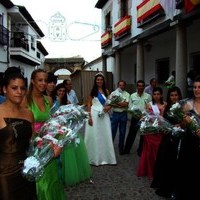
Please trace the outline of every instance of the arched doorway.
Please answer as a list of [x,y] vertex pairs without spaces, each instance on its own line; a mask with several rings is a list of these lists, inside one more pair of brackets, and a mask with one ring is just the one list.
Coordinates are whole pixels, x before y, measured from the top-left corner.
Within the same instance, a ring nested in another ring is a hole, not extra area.
[[54,72],[56,73],[54,73],[57,77],[58,75],[58,81],[57,82],[58,84],[63,82],[63,80],[69,78],[71,74],[71,72],[69,70],[65,69],[60,69]]

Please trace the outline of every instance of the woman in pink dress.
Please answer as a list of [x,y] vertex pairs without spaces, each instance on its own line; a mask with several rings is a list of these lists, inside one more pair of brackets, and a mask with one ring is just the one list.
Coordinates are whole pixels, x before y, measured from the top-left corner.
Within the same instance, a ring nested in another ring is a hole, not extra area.
[[[143,141],[141,157],[140,158],[138,167],[137,176],[146,176],[150,178],[154,177],[153,176],[153,170],[155,162],[157,156],[157,152],[163,135],[162,133],[157,133],[153,134],[154,133],[150,134],[143,135]],[[146,107],[147,112],[152,114],[154,115],[158,115],[163,116],[164,111],[166,106],[166,102],[163,101],[163,93],[162,88],[158,87],[157,87],[153,89],[152,100],[152,102],[148,103]]]

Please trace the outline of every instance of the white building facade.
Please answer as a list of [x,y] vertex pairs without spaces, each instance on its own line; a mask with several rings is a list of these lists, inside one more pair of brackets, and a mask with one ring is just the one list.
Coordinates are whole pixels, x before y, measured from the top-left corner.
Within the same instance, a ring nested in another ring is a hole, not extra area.
[[189,8],[185,0],[111,0],[99,0],[95,7],[102,9],[102,34],[101,38],[102,54],[103,71],[107,71],[108,63],[113,63],[112,69],[114,80],[114,88],[120,79],[124,79],[130,87],[133,87],[137,80],[142,79],[147,85],[150,79],[154,77],[159,80],[158,81],[161,86],[174,69],[176,72],[176,85],[180,87],[185,97],[186,93],[186,75],[189,70],[193,68],[200,74],[200,16],[200,0],[187,0],[193,5]]
[[43,68],[44,66],[45,57],[48,53],[40,41],[40,39],[45,36],[29,13],[24,6],[18,6],[14,5],[10,0],[6,1],[0,0],[0,8],[1,28],[0,33],[3,37],[5,41],[0,42],[0,72],[4,72],[8,67],[15,66],[20,68],[24,75],[28,80],[28,84],[30,81],[31,72],[37,68]]

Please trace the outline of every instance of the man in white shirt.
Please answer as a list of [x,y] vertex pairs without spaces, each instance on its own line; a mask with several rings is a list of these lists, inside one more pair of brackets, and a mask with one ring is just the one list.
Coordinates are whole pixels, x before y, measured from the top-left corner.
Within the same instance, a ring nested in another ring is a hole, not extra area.
[[72,88],[72,84],[71,79],[65,79],[63,82],[64,86],[65,84],[67,95],[67,99],[70,104],[78,104],[79,102],[75,92]]
[[[118,86],[117,90],[120,92],[123,99],[122,101],[114,105],[113,106],[112,110],[113,112],[111,118],[111,123],[113,142],[116,136],[118,127],[119,127],[119,141],[118,146],[119,150],[119,154],[122,154],[123,152],[125,136],[126,132],[127,118],[127,111],[129,100],[130,95],[129,93],[125,91],[126,83],[124,80],[122,80],[118,82]],[[113,94],[115,92],[114,90]],[[112,93],[111,94],[112,96]]]
[[[149,93],[144,92],[145,84],[146,83],[142,80],[138,80],[137,83],[137,91],[130,95],[129,106],[130,109],[134,106],[140,110],[141,112],[145,111],[146,104],[152,100],[151,95],[147,94]],[[137,119],[133,117],[132,116],[130,126],[127,138],[126,139],[124,150],[123,154],[129,154],[132,146],[135,140],[137,132],[138,132],[140,126],[139,125],[139,120],[141,119]],[[140,153],[142,144],[142,140],[140,137],[140,142],[137,152],[138,150],[138,154]]]

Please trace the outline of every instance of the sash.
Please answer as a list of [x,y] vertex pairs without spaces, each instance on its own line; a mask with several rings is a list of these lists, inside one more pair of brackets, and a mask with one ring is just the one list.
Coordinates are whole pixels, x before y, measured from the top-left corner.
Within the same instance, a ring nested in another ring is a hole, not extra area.
[[104,106],[106,101],[102,94],[99,92],[98,93],[97,97],[101,104]]
[[150,103],[154,114],[157,115],[161,114],[160,113],[160,111],[157,105],[158,104],[152,104],[152,102]]

